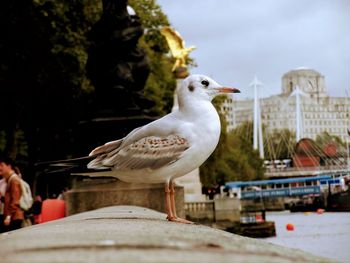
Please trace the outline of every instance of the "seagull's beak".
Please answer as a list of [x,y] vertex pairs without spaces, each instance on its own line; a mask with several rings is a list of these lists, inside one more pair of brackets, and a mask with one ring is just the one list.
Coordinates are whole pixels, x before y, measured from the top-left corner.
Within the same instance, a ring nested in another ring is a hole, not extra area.
[[216,89],[221,93],[240,93],[240,90],[235,88],[227,87],[220,87]]

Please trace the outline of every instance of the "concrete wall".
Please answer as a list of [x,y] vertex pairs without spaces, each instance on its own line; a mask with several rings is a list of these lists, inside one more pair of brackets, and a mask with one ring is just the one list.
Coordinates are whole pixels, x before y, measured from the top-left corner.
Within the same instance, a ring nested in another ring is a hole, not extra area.
[[205,223],[224,222],[222,221],[229,222],[240,222],[240,200],[231,198],[225,198],[223,199],[208,200],[203,202],[191,202],[185,204],[186,217],[190,220],[197,222]]
[[240,200],[236,198],[225,198],[223,199],[216,199],[214,200],[215,206],[215,221],[218,222],[222,221],[239,222],[240,220]]
[[265,210],[268,211],[281,211],[285,210],[285,202],[284,198],[265,198],[263,199]]

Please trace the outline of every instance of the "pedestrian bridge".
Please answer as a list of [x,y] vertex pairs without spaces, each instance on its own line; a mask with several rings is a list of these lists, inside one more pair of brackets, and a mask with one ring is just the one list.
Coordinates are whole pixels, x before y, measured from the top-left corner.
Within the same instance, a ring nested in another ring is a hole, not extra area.
[[266,177],[271,179],[276,178],[302,177],[309,176],[334,175],[333,176],[347,175],[350,171],[348,165],[336,165],[332,166],[327,166],[305,167],[284,167],[286,166],[271,167],[267,168],[265,174]]

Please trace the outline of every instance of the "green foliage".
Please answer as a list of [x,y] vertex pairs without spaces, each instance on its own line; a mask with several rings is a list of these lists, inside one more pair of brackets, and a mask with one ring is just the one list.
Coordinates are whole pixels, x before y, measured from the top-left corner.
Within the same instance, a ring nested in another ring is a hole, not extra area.
[[[0,84],[2,91],[3,103],[0,104],[0,110],[4,115],[0,128],[6,139],[4,151],[13,158],[28,155],[27,147],[18,147],[18,141],[27,140],[28,149],[31,148],[32,153],[37,154],[39,148],[49,143],[44,140],[49,140],[51,144],[61,144],[57,139],[52,142],[52,138],[69,129],[74,121],[79,109],[78,99],[84,93],[93,89],[85,73],[88,43],[86,39],[86,34],[97,20],[101,12],[101,1],[93,0],[71,0],[55,1],[47,0],[15,1],[5,0],[1,2],[0,13],[0,31],[2,35],[0,42]],[[39,146],[39,137],[43,145]],[[58,151],[52,151],[48,154],[54,154]]]
[[145,95],[156,103],[153,109],[153,111],[159,115],[164,115],[170,111],[173,103],[173,96],[176,85],[176,81],[171,71],[172,67],[172,60],[167,55],[169,49],[165,39],[160,33],[159,29],[164,26],[169,26],[169,22],[166,16],[162,11],[160,7],[155,0],[132,0],[128,2],[134,9],[136,13],[140,18],[142,24],[145,29],[145,33],[138,44],[145,49],[149,60],[150,70],[150,75],[146,83],[145,90],[144,88]]
[[220,107],[224,98],[219,96],[218,99],[214,101],[214,105],[218,110],[222,126],[221,129],[221,133],[219,143],[215,151],[209,158],[200,168],[200,175],[202,184],[206,187],[213,187],[219,184],[223,184],[226,182],[239,180],[241,181],[262,179],[264,174],[263,164],[263,160],[260,159],[258,152],[253,150],[251,140],[245,136],[241,131],[244,129],[248,128],[248,124],[244,124],[245,127],[238,127],[230,133],[227,133],[227,126],[225,118],[222,112],[219,111]]
[[0,131],[0,153],[3,153],[5,149],[6,145],[6,135],[5,131],[1,130]]
[[264,150],[266,158],[267,159],[273,160],[280,159],[291,159],[293,154],[296,143],[295,137],[295,133],[291,131],[288,129],[276,129],[270,134],[266,134],[265,132],[265,141]]
[[8,136],[7,135],[5,131],[0,131],[0,154],[4,154],[6,152],[7,157],[8,156],[16,160],[16,163],[22,165],[22,166],[27,165],[28,151],[28,144],[23,131],[21,130],[16,130],[13,135],[13,140],[12,138],[13,143],[12,152],[7,152],[6,151],[7,143],[8,140],[11,140],[11,138],[8,138],[9,136],[12,137],[12,133]]
[[331,142],[335,142],[336,144],[341,146],[346,147],[346,142],[344,142],[339,136],[333,135],[331,135],[327,132],[325,131],[320,134],[317,135],[316,140],[316,144],[322,147],[326,146],[327,144]]
[[91,91],[92,87],[89,80],[86,76],[85,71],[85,67],[87,60],[87,52],[88,42],[85,35],[90,31],[92,26],[100,17],[102,10],[102,1],[92,0],[55,1],[47,0],[32,0],[41,22],[45,29],[51,44],[51,52],[56,59],[59,65],[61,65],[60,70],[65,77],[70,81],[73,86],[77,87],[77,91],[84,90]]
[[[102,0],[63,0],[59,1],[45,0],[14,1],[8,0],[2,0],[0,6],[0,30],[2,34],[0,40],[0,81],[2,102],[0,108],[3,117],[0,126],[0,150],[14,157],[23,158],[29,156],[32,162],[37,161],[42,158],[49,159],[61,158],[65,155],[69,155],[72,144],[71,132],[80,116],[84,114],[80,102],[94,89],[86,75],[85,67],[87,60],[87,52],[89,45],[87,34],[102,14]],[[145,29],[145,33],[138,43],[146,50],[149,60],[151,71],[144,90],[147,97],[156,102],[153,110],[159,115],[169,112],[173,101],[173,93],[176,86],[176,82],[171,71],[172,65],[171,58],[167,55],[169,50],[166,41],[158,30],[163,26],[169,26],[168,19],[154,0],[131,0],[130,3],[138,14]]]

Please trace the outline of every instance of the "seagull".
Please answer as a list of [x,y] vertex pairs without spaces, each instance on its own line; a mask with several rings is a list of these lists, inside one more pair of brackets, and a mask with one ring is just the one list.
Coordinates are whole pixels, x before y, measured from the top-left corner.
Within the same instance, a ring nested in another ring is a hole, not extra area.
[[89,155],[92,159],[86,166],[90,169],[111,169],[107,171],[94,172],[95,176],[106,176],[115,177],[125,182],[136,183],[165,183],[165,199],[167,220],[175,222],[192,224],[192,222],[178,217],[176,213],[175,200],[174,179],[184,175],[199,167],[211,154],[215,149],[218,143],[221,129],[219,115],[211,102],[214,97],[223,93],[239,93],[239,89],[222,86],[207,76],[201,75],[191,75],[183,80],[181,87],[177,90],[177,94],[179,107],[167,115],[144,126],[135,129],[122,139],[109,142],[94,149]]

